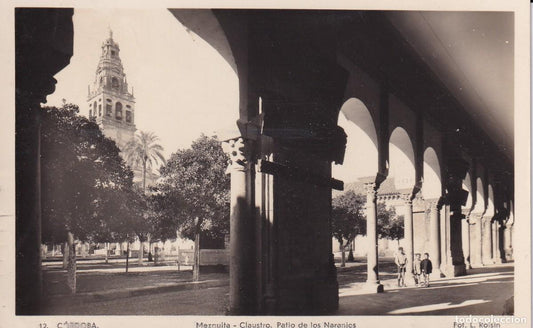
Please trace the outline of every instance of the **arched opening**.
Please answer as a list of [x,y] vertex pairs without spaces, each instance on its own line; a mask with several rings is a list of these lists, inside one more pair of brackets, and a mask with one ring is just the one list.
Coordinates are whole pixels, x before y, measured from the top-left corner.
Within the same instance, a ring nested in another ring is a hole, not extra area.
[[491,184],[489,184],[488,188],[487,207],[486,212],[486,216],[491,219],[494,217],[495,213],[494,199],[494,195],[493,188]]
[[435,151],[432,147],[428,147],[424,153],[424,172],[422,188],[422,195],[424,199],[432,199],[439,198],[442,193],[441,177],[439,161],[437,155]]
[[377,136],[374,123],[369,111],[362,101],[356,98],[350,98],[342,106],[339,116],[338,125],[343,128],[347,136],[347,141],[343,165],[334,165],[332,168],[332,176],[342,180],[347,184],[353,183],[359,178],[364,177],[375,176],[378,170],[378,161]]
[[115,106],[115,118],[118,120],[122,120],[122,104],[119,102],[117,102]]
[[464,191],[465,189],[468,193],[467,199],[465,204],[463,207],[463,214],[467,216],[466,219],[461,221],[463,254],[465,258],[466,269],[471,269],[472,258],[471,245],[472,236],[473,229],[471,229],[473,222],[472,218],[468,217],[472,209],[472,188],[470,175],[468,172],[463,180],[462,187]]
[[410,189],[412,190],[415,185],[415,167],[414,165],[415,161],[414,152],[411,140],[406,130],[401,127],[396,127],[391,135],[389,143],[389,157],[390,163],[388,179],[394,179],[394,185],[397,190],[403,190]]
[[119,82],[117,78],[115,77],[113,77],[111,81],[112,83],[112,89],[116,91],[119,89]]
[[466,210],[471,210],[472,208],[473,199],[472,190],[472,185],[471,178],[469,173],[467,173],[465,179],[463,180],[462,187],[464,190],[468,191],[468,195],[464,208]]
[[[419,250],[424,247],[424,241],[415,243],[414,235],[417,235],[417,227],[426,230],[422,224],[414,224],[413,207],[411,202],[405,202],[406,198],[410,199],[415,185],[415,164],[414,152],[411,140],[405,129],[401,127],[398,127],[393,130],[389,140],[389,159],[390,163],[389,170],[389,176],[379,189],[383,189],[386,182],[389,187],[389,193],[393,193],[399,196],[396,208],[396,213],[403,216],[404,239],[400,241],[400,245],[403,246],[409,262],[412,263],[414,256],[414,251]],[[424,221],[424,214],[417,217],[417,221]]]
[[484,186],[482,180],[478,177],[476,181],[476,203],[473,212],[481,214],[485,212],[485,201]]
[[[375,177],[378,170],[378,162],[377,135],[372,117],[366,105],[360,100],[356,98],[350,98],[344,102],[339,113],[338,124],[345,131],[347,138],[344,160],[342,165],[332,165],[332,176],[343,181],[345,186],[344,193],[349,192],[355,192],[360,199],[365,199],[364,186],[359,180],[361,178]],[[361,233],[355,237],[353,241],[345,241],[348,243],[346,251],[352,251],[353,255],[358,256],[366,256],[368,247],[367,238]],[[342,258],[341,247],[334,233],[332,246],[335,256]],[[333,193],[333,197],[338,197],[341,193]]]

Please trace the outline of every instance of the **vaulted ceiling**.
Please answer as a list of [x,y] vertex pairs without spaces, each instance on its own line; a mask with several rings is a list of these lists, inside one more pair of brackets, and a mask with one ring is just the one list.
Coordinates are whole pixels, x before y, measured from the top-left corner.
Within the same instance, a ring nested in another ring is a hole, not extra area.
[[514,129],[514,17],[512,12],[399,12],[387,12],[387,17],[422,59],[439,78],[469,114],[477,125],[483,129],[499,149],[511,160],[513,159]]

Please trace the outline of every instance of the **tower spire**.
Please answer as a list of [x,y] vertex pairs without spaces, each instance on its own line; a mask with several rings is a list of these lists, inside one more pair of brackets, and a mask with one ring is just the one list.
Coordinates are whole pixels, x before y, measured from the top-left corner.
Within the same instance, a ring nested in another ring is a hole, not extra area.
[[109,25],[108,24],[109,39],[113,39],[113,32]]

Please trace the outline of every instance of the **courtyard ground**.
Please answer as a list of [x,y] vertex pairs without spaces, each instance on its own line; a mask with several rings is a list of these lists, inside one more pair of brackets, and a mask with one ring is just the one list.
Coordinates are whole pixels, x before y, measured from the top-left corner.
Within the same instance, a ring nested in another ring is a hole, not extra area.
[[[84,315],[123,314],[164,315],[225,315],[228,304],[229,282],[227,273],[211,273],[201,274],[200,282],[192,283],[192,273],[189,267],[182,267],[183,271],[178,271],[175,265],[155,266],[150,264],[139,266],[132,262],[129,274],[124,274],[124,263],[120,261],[106,264],[96,261],[80,261],[78,267],[78,295],[69,295],[66,285],[66,272],[60,268],[60,263],[47,263],[43,270],[44,287],[48,296],[42,314],[65,315],[73,314]],[[408,315],[503,314],[504,304],[513,294],[514,267],[511,263],[470,270],[468,276],[434,280],[428,288],[417,288],[413,286],[402,288],[396,286],[395,266],[391,259],[380,259],[380,278],[385,288],[385,292],[380,294],[370,293],[363,287],[366,277],[366,263],[360,258],[343,268],[338,267],[339,297],[339,306],[338,315]]]

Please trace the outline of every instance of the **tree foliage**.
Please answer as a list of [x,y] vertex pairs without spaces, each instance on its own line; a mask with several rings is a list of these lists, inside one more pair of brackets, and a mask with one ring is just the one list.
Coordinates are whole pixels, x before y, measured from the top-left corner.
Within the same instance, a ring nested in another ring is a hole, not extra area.
[[79,241],[114,239],[114,234],[120,233],[118,227],[127,216],[125,210],[125,195],[131,191],[133,174],[127,167],[119,155],[119,150],[114,141],[105,137],[95,122],[79,115],[78,106],[71,104],[64,104],[61,108],[47,107],[42,108],[41,143],[42,197],[42,234],[43,242],[61,243],[66,241],[68,231],[73,233]]
[[133,169],[137,168],[141,168],[142,172],[142,191],[146,191],[146,176],[147,170],[151,170],[156,165],[166,163],[162,153],[163,147],[156,142],[160,139],[152,132],[139,131],[135,135],[134,139],[127,143],[124,148],[124,152],[126,161]]
[[377,205],[377,215],[378,233],[378,237],[387,239],[396,240],[403,238],[404,233],[403,216],[398,216],[393,206],[387,207],[385,203],[379,202]]
[[194,141],[189,149],[183,149],[173,153],[167,163],[160,170],[161,176],[160,180],[153,190],[151,201],[154,211],[158,215],[157,220],[160,225],[157,230],[161,233],[165,229],[173,228],[180,231],[183,237],[194,239],[195,234],[200,230],[204,236],[212,238],[221,238],[229,232],[229,202],[230,178],[225,173],[228,162],[228,157],[223,151],[219,140],[215,137],[202,136]]
[[354,191],[350,190],[332,199],[332,233],[342,246],[349,244],[358,235],[362,235],[366,234],[366,217],[364,212],[364,208],[366,200],[364,196],[356,194]]

